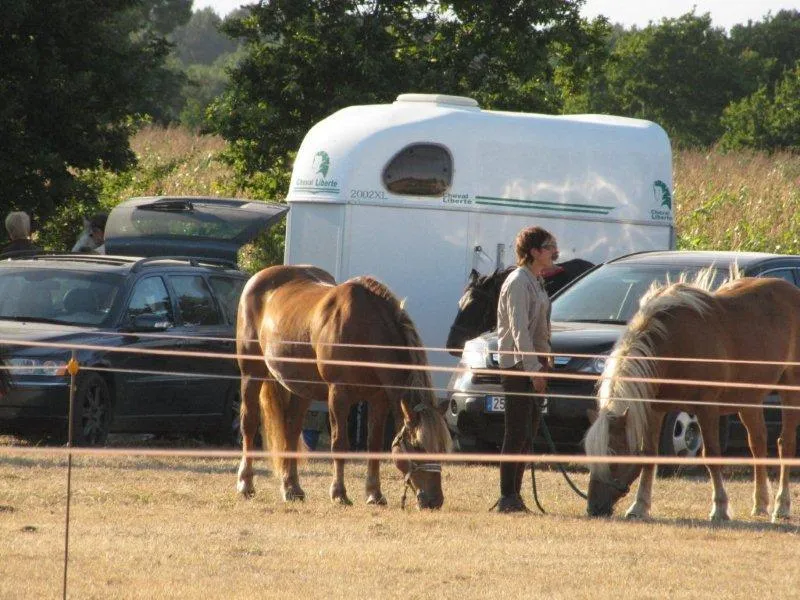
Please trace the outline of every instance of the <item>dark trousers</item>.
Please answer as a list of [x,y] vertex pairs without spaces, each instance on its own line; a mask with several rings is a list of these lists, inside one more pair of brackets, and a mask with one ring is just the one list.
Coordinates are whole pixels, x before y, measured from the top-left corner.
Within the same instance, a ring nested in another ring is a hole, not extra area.
[[[501,454],[530,454],[533,446],[533,437],[538,428],[541,415],[540,401],[531,395],[534,391],[531,378],[527,376],[508,374],[503,374],[500,379],[505,395],[505,429]],[[526,463],[503,462],[500,466],[501,496],[519,495]],[[521,361],[506,371],[525,371]]]

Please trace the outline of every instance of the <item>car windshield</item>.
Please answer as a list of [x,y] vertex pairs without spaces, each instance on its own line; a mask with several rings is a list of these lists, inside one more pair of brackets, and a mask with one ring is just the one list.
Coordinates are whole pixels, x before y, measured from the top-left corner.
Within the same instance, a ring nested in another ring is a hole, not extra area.
[[[623,324],[628,322],[639,308],[639,301],[653,282],[678,281],[683,273],[690,280],[703,268],[674,265],[616,264],[612,263],[603,266],[592,272],[571,286],[554,300],[552,306],[552,321],[616,323]],[[728,277],[727,269],[715,268],[713,286],[717,287]]]
[[1,269],[0,274],[0,319],[9,320],[47,322],[79,325],[100,326],[106,322],[124,283],[122,276],[111,274],[61,269]]

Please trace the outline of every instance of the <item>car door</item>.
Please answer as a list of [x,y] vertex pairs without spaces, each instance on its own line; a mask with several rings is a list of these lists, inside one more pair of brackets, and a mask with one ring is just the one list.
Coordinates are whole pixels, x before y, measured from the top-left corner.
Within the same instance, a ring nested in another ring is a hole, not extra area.
[[[123,336],[123,344],[133,352],[129,353],[116,353],[115,359],[119,367],[117,377],[121,384],[117,386],[121,393],[116,415],[125,429],[125,421],[134,421],[137,427],[146,426],[164,429],[163,417],[171,412],[170,408],[184,393],[184,376],[177,374],[180,364],[179,358],[168,354],[142,353],[138,350],[159,351],[176,351],[179,347],[179,341],[173,333],[175,322],[174,307],[164,280],[160,275],[150,275],[136,281],[128,298],[122,319],[122,328],[131,332]],[[148,332],[145,328],[133,326],[138,321],[151,323],[154,329]]]
[[231,355],[230,358],[185,355],[181,357],[181,370],[193,374],[185,379],[186,394],[182,403],[175,408],[182,414],[193,415],[200,421],[217,421],[224,410],[229,391],[238,387],[238,371],[233,357],[235,345],[233,324],[228,321],[214,295],[208,280],[200,273],[170,274],[169,282],[174,294],[178,310],[178,325],[175,332],[182,336],[181,349],[188,353],[202,354],[206,353]]

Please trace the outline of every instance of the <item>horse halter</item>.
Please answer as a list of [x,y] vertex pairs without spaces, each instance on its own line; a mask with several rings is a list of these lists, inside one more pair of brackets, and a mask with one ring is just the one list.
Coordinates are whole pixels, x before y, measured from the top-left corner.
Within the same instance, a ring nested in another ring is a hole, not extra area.
[[[409,488],[415,493],[417,493],[417,489],[411,478],[412,474],[416,472],[442,473],[441,463],[437,462],[420,462],[410,459],[403,459],[409,464],[409,468],[404,477],[404,488],[403,495],[401,499],[401,509],[405,508],[406,501]],[[421,449],[409,444],[406,440],[406,435],[409,430],[405,423],[395,437],[391,446],[393,451],[396,447],[399,452],[403,452],[420,451]],[[412,409],[416,412],[420,412],[424,409],[424,405],[418,404]]]

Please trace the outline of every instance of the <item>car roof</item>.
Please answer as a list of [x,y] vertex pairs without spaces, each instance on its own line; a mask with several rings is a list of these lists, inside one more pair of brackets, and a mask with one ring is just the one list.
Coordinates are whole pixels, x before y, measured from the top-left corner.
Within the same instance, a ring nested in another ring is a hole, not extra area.
[[800,257],[793,255],[784,255],[772,253],[728,251],[692,251],[674,250],[672,251],[649,251],[623,256],[605,263],[608,264],[677,265],[675,266],[702,267],[711,265],[726,268],[735,263],[742,269],[746,270],[755,265],[783,258],[796,258],[800,263]]
[[192,257],[140,257],[74,253],[68,254],[51,254],[44,253],[34,255],[0,260],[0,268],[10,268],[22,266],[26,268],[59,269],[65,268],[70,270],[95,272],[116,273],[123,275],[144,271],[153,268],[164,270],[204,270],[238,276],[247,278],[248,274],[237,269],[227,261]]

